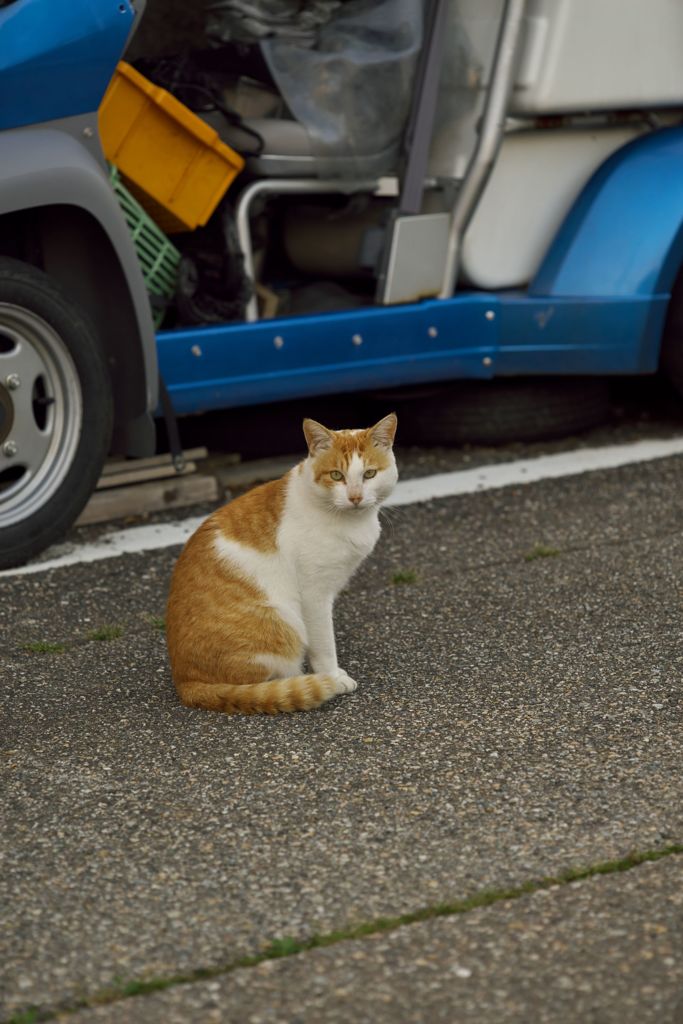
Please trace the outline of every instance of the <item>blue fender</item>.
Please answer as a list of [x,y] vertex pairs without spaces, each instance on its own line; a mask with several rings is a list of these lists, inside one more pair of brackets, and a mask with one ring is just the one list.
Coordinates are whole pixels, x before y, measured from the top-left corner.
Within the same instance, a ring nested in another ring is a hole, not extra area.
[[554,240],[528,292],[531,297],[632,297],[663,296],[670,292],[683,259],[683,127],[659,130],[637,139],[615,152],[594,174],[576,200]]
[[49,0],[17,0],[0,11],[0,129],[7,129],[91,112],[98,108],[120,55],[132,30],[136,15],[131,0]]

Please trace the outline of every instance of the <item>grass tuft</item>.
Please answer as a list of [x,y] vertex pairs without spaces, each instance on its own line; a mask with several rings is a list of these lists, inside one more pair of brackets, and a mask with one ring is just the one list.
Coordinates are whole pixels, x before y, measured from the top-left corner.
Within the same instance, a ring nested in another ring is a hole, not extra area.
[[41,641],[36,642],[30,642],[22,645],[22,649],[29,653],[63,653],[66,649],[66,645],[63,643],[52,643]]
[[94,641],[108,641],[119,638],[123,635],[123,628],[116,625],[109,625],[93,630],[87,634],[87,639]]
[[9,1018],[8,1024],[39,1024],[40,1020],[50,1019],[42,1016],[38,1010],[33,1008],[28,1009],[18,1013]]
[[540,544],[536,544],[534,547],[524,554],[525,561],[530,562],[541,558],[556,557],[561,553],[560,550],[551,546]]
[[393,573],[392,581],[393,585],[410,584],[417,582],[417,573],[413,570],[405,569],[403,570],[399,570]]
[[290,936],[285,936],[281,938],[274,939],[264,951],[263,956],[268,959],[289,956],[301,951],[302,947],[302,942]]

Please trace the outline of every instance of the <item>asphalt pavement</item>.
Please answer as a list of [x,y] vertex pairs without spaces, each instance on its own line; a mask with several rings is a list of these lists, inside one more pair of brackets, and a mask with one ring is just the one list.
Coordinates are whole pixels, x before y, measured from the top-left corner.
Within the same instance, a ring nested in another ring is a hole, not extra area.
[[388,514],[380,545],[339,601],[336,618],[341,663],[359,682],[359,689],[311,713],[271,718],[234,718],[183,708],[172,690],[161,620],[176,548],[2,579],[3,789],[0,962],[0,1021],[293,1024],[297,1022],[581,1022],[587,1024],[683,1024],[683,639],[683,456],[640,465],[407,506]]

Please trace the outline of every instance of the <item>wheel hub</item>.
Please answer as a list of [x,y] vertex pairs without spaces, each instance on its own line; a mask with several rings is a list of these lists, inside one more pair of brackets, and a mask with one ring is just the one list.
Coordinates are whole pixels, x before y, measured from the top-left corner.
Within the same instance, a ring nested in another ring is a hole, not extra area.
[[12,428],[14,420],[14,407],[10,393],[4,385],[0,383],[0,445],[2,445],[8,436]]
[[0,528],[13,527],[40,511],[59,490],[71,467],[78,444],[81,429],[83,405],[78,374],[72,358],[61,336],[43,317],[29,307],[0,302],[0,507]]

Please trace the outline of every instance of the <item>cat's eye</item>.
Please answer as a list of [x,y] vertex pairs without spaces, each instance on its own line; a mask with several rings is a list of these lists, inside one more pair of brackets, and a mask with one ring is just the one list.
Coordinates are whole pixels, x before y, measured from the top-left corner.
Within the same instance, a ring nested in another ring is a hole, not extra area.
[[374,469],[369,469],[364,472],[364,479],[370,479],[376,476],[378,470]]
[[336,481],[340,481],[344,479],[343,473],[337,470],[331,470],[329,476],[330,474],[331,479]]

